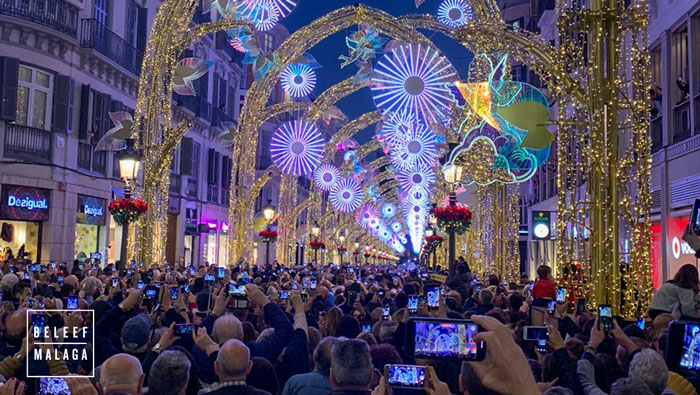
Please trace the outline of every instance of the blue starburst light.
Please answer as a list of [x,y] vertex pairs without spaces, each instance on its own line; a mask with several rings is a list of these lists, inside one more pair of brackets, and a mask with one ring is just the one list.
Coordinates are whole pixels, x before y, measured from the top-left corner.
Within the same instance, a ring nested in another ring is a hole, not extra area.
[[277,129],[272,137],[270,148],[272,159],[279,169],[284,173],[297,176],[309,174],[319,165],[324,151],[324,142],[321,134],[318,130],[315,125],[309,122],[300,120],[296,120],[285,123]]
[[394,49],[380,60],[372,75],[371,87],[375,104],[383,113],[393,112],[408,111],[416,114],[421,118],[431,123],[438,123],[449,111],[449,106],[453,99],[450,89],[446,84],[457,79],[457,73],[446,58],[440,55],[438,50],[422,44],[407,44]]
[[400,232],[402,228],[401,223],[397,221],[394,221],[391,225],[392,231],[396,233]]
[[393,203],[389,202],[385,202],[381,207],[381,213],[383,217],[388,219],[393,218],[396,213],[396,207]]
[[444,0],[440,6],[437,13],[437,17],[438,21],[454,28],[466,25],[475,16],[472,7],[464,0]]
[[267,31],[273,28],[279,20],[280,16],[280,11],[276,4],[277,0],[243,0],[238,3],[238,12],[242,18],[252,22],[258,31]]
[[377,138],[382,142],[386,144],[390,147],[395,143],[396,136],[403,136],[406,132],[413,124],[415,121],[415,115],[409,112],[397,112],[389,115],[388,119],[383,122]]
[[321,190],[326,191],[330,191],[335,184],[337,183],[341,176],[339,171],[337,167],[333,164],[328,163],[324,163],[315,170],[314,175],[314,179],[315,183]]
[[364,198],[364,193],[363,193],[360,185],[353,178],[343,178],[332,188],[329,197],[332,205],[340,212],[348,212],[353,211],[359,208]]
[[391,148],[390,155],[394,167],[401,170],[408,169],[424,165],[431,166],[437,158],[435,133],[424,124],[418,121],[414,123],[406,130],[404,134],[395,138]]
[[291,96],[297,98],[305,97],[314,89],[316,82],[316,74],[309,66],[302,64],[291,64],[281,73],[281,83],[284,90]]
[[356,219],[359,225],[364,228],[369,228],[371,220],[377,220],[379,213],[377,209],[374,205],[370,203],[366,203],[360,208],[356,214]]
[[423,192],[423,194],[427,195],[436,180],[434,169],[432,167],[425,165],[421,165],[408,169],[399,171],[398,176],[398,181],[404,191],[408,192],[409,196],[414,195],[415,192]]

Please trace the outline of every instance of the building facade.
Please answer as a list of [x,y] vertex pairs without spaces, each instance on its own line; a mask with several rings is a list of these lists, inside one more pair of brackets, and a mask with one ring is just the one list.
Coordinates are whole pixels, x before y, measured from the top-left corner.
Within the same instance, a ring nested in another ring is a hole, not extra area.
[[[0,6],[0,139],[0,188],[2,196],[0,207],[0,251],[18,256],[22,251],[30,261],[65,262],[98,254],[105,261],[112,262],[120,258],[121,227],[112,220],[107,210],[108,202],[123,196],[123,185],[114,153],[95,150],[95,144],[112,126],[108,113],[116,111],[134,111],[141,65],[150,27],[160,4],[159,0],[4,0]],[[236,123],[241,103],[242,55],[231,47],[224,32],[203,38],[183,53],[183,57],[199,57],[214,62],[209,72],[195,83],[197,96],[174,96],[174,121],[191,120],[193,125],[178,148],[171,170],[167,259],[171,262],[224,264],[227,260],[225,244],[226,240],[231,160],[231,148],[220,141],[223,123]],[[212,21],[213,13],[203,12],[200,5],[193,18],[192,24]]]

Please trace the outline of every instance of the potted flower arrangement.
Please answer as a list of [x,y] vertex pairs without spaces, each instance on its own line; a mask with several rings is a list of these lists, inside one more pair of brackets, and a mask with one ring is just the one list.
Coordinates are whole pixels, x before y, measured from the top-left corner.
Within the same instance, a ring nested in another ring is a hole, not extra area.
[[310,247],[314,250],[319,250],[317,249],[325,248],[325,245],[322,241],[318,240],[314,240],[309,243]]
[[273,242],[277,239],[278,233],[278,231],[265,229],[261,231],[257,234],[261,237],[261,241],[266,243]]
[[341,246],[337,248],[337,250],[339,254],[343,254],[348,250],[343,246]]
[[466,207],[460,206],[447,206],[443,207],[437,207],[433,210],[433,214],[437,219],[438,225],[441,230],[445,232],[450,232],[452,231],[458,234],[462,234],[470,227],[472,214]]
[[115,221],[119,224],[123,226],[136,221],[147,211],[147,203],[139,199],[124,199],[115,200],[109,203],[108,209]]

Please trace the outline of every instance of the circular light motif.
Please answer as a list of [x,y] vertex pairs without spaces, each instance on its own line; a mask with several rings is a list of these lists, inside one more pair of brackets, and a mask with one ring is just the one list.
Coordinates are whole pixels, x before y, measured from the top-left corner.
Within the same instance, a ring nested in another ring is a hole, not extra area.
[[383,122],[379,137],[382,141],[392,146],[397,136],[403,136],[415,121],[415,115],[409,112],[397,112],[391,114],[387,120]]
[[392,231],[397,233],[401,231],[402,227],[400,223],[401,222],[396,221],[391,224]]
[[432,185],[435,183],[436,179],[435,173],[432,167],[424,165],[423,165],[407,170],[401,170],[398,174],[398,181],[402,189],[408,192],[412,199],[420,198],[415,193],[421,191],[423,195],[427,195]]
[[243,18],[252,22],[258,31],[267,31],[273,28],[279,20],[280,16],[280,11],[277,6],[275,0],[243,0],[238,3],[238,10]]
[[280,18],[283,18],[290,14],[296,6],[296,0],[270,0],[274,4],[278,12]]
[[547,238],[549,236],[550,230],[548,225],[543,223],[538,223],[540,224],[535,225],[533,229],[533,234],[534,234],[536,238],[543,239]]
[[343,178],[332,188],[329,197],[332,205],[341,212],[348,212],[356,210],[361,204],[364,198],[364,193],[363,193],[360,185],[353,178]]
[[379,213],[374,205],[370,203],[366,203],[361,206],[360,210],[356,214],[356,219],[359,225],[363,227],[369,227],[372,220],[377,220]]
[[391,233],[388,229],[384,229],[379,232],[378,236],[382,241],[387,242],[391,239]]
[[380,60],[373,72],[371,83],[372,94],[376,105],[382,112],[397,112],[406,111],[416,114],[421,118],[436,123],[445,115],[449,113],[449,105],[454,100],[447,83],[457,79],[457,74],[447,59],[439,54],[439,50],[420,44],[407,44],[394,49]]
[[425,165],[430,166],[434,163],[437,157],[435,133],[421,122],[415,122],[404,134],[395,138],[391,148],[390,155],[393,165],[398,169],[403,170]]
[[437,13],[437,17],[438,21],[447,25],[453,28],[463,26],[473,19],[474,15],[472,7],[464,0],[444,0],[440,6]]
[[281,73],[281,83],[284,90],[291,96],[297,98],[305,97],[314,89],[316,82],[316,76],[314,71],[309,66],[302,64],[291,64]]
[[388,218],[392,218],[396,213],[396,207],[393,203],[389,202],[385,203],[381,206],[381,213],[383,217]]
[[284,173],[297,176],[309,174],[319,165],[324,151],[324,144],[322,136],[314,124],[306,121],[296,120],[285,123],[277,129],[272,137],[270,148],[272,159],[279,169]]
[[315,170],[314,175],[314,180],[316,184],[321,190],[326,191],[330,191],[333,186],[337,183],[340,178],[340,172],[336,166],[328,163],[324,163]]

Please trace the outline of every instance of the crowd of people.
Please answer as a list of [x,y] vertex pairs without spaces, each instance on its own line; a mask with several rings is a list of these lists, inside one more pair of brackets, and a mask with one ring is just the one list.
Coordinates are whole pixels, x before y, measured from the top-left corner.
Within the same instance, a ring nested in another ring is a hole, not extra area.
[[[696,394],[697,379],[668,370],[665,359],[669,323],[674,319],[673,302],[668,309],[658,300],[646,327],[616,319],[609,331],[602,326],[590,305],[582,309],[567,299],[548,312],[549,301],[558,296],[550,267],[538,267],[538,278],[531,282],[525,274],[518,283],[504,283],[496,276],[474,277],[463,263],[442,285],[421,267],[366,265],[247,266],[215,267],[162,266],[148,268],[133,262],[120,270],[113,265],[28,265],[5,262],[0,280],[2,299],[0,373],[4,378],[0,395],[44,393],[188,395],[205,394],[301,395],[419,393],[442,394]],[[486,353],[484,360],[416,359],[406,345],[407,323],[413,317],[436,317],[446,319],[470,319],[481,328],[473,341],[485,343]],[[424,365],[425,385],[417,390],[393,388],[384,376],[386,364]],[[698,274],[689,267],[671,285],[698,292]],[[544,347],[523,337],[525,326],[544,325],[548,333]],[[441,290],[437,308],[432,308],[424,297],[428,286]],[[79,352],[89,350],[90,357],[83,362],[60,356]],[[31,351],[37,348],[58,357],[39,361]],[[58,381],[29,378],[31,371],[40,376],[68,376]],[[79,346],[66,341],[74,336],[88,344]],[[35,336],[34,331],[41,324],[50,329]],[[88,332],[76,334],[74,328],[89,327]],[[414,307],[408,305],[416,296],[420,302]],[[76,309],[60,315],[53,310]],[[690,296],[675,290],[685,300]]]

